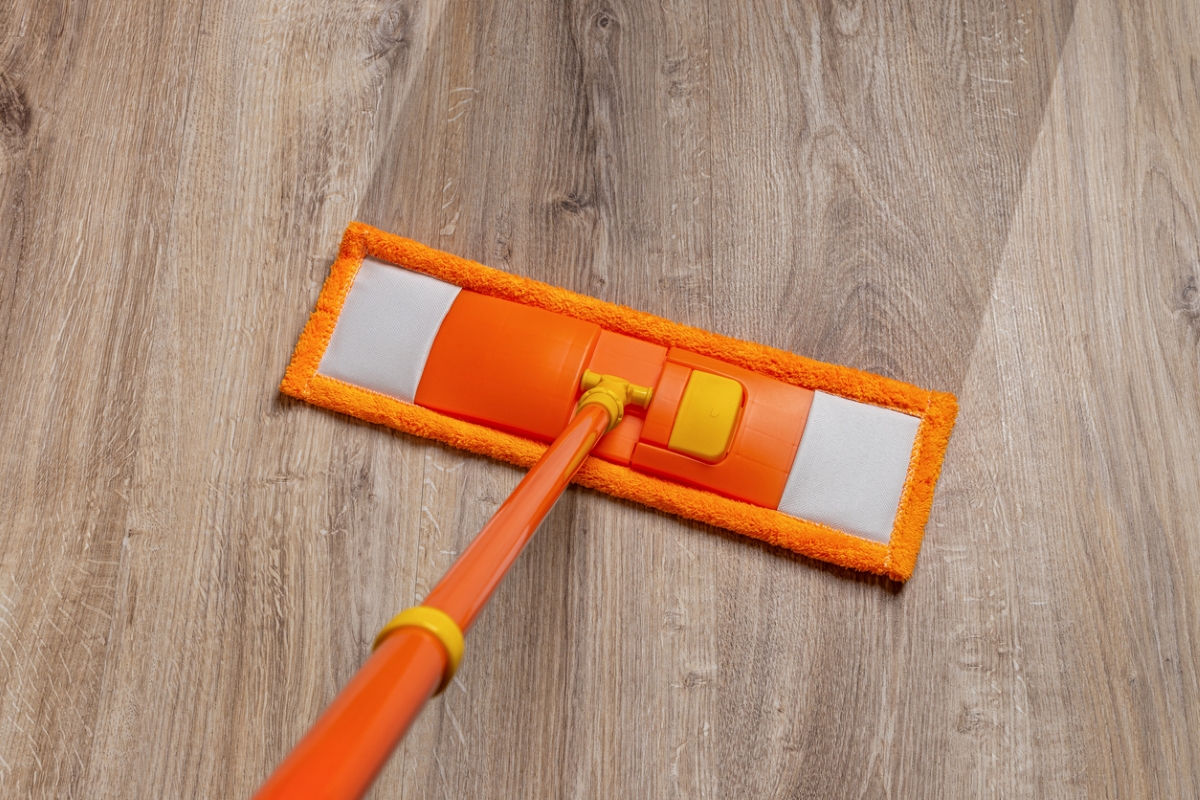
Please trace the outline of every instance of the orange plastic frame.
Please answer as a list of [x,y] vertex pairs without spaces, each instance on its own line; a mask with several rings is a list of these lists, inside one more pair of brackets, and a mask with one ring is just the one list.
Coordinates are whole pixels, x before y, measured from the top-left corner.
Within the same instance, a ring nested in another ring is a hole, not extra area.
[[824,363],[759,344],[733,339],[522,277],[508,274],[354,221],[347,228],[338,254],[285,374],[280,391],[313,404],[524,467],[532,466],[546,449],[545,444],[458,419],[316,373],[360,264],[367,254],[482,294],[500,297],[598,324],[602,328],[666,347],[678,346],[788,383],[917,416],[921,419],[890,541],[886,546],[827,526],[648,475],[590,456],[576,475],[574,483],[723,528],[823,561],[905,582],[913,572],[957,408],[956,397],[842,366]]

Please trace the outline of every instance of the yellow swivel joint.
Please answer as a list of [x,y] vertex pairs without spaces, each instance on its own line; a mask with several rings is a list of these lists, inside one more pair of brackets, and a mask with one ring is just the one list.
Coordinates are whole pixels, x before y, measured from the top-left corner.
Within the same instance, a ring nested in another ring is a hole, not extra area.
[[584,392],[577,407],[577,411],[588,405],[600,405],[608,411],[610,418],[609,431],[616,427],[623,418],[625,406],[630,403],[647,409],[653,396],[653,389],[637,385],[616,376],[599,374],[585,369],[581,382],[581,388]]

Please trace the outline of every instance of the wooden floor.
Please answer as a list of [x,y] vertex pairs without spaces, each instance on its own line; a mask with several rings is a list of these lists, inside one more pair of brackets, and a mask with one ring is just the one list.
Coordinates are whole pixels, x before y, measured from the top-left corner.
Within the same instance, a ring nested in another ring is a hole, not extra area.
[[348,221],[356,218],[491,265],[726,334],[958,393],[962,407],[914,578],[902,587],[840,571],[713,529],[575,488],[560,502],[471,635],[460,677],[419,721],[375,786],[373,798],[1200,798],[1200,10],[1194,0],[984,3],[604,1],[182,0],[0,0],[0,795],[7,798],[246,798],[366,656],[379,625],[424,594],[520,477],[518,470],[283,399],[276,388]]

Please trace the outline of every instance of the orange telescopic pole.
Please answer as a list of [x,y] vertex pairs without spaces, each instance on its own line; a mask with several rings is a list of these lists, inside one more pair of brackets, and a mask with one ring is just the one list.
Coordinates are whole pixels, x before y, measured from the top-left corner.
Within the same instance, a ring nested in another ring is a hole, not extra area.
[[464,632],[468,630],[536,529],[602,435],[620,420],[626,402],[649,404],[649,392],[616,379],[588,374],[593,379],[580,403],[579,411],[421,605],[400,613],[380,632],[372,655],[255,795],[255,800],[311,798],[350,800],[363,796],[428,699],[448,685],[462,655]]

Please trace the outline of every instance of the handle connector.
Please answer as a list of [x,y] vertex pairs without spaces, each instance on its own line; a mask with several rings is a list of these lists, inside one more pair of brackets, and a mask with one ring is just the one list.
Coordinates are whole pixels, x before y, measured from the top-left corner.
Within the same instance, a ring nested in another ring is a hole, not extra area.
[[577,411],[588,405],[600,405],[609,412],[610,422],[606,432],[610,431],[617,426],[623,418],[625,405],[630,403],[647,409],[653,396],[653,389],[637,385],[619,377],[610,375],[602,375],[586,369],[581,380],[581,388],[584,392],[577,406]]

